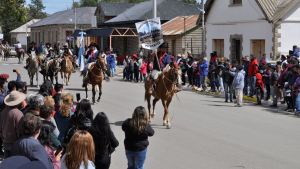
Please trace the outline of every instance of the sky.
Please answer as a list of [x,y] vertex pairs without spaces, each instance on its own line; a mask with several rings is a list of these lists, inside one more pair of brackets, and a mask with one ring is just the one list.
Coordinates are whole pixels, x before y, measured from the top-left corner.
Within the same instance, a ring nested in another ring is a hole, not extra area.
[[[45,6],[46,7],[45,12],[49,14],[52,14],[56,12],[64,10],[69,8],[70,9],[72,5],[73,0],[43,0],[43,2]],[[32,1],[30,0],[26,0],[26,3],[28,4]],[[76,2],[80,0],[75,0],[75,2]],[[196,1],[200,1],[202,0],[198,0]]]
[[[73,0],[43,0],[43,2],[45,6],[46,7],[45,12],[49,14],[52,14],[56,12],[64,10],[68,8],[71,8]],[[30,0],[26,0],[26,3],[28,4],[32,1]],[[79,0],[75,0],[75,2],[77,1]]]

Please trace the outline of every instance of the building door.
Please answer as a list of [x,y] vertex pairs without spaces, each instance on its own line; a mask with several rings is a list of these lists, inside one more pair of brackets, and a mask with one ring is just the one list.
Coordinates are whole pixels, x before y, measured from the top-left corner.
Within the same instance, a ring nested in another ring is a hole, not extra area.
[[239,63],[241,62],[242,52],[242,35],[232,35],[230,39],[231,44],[230,53],[231,51],[230,57],[231,55],[231,61],[234,62]]
[[172,55],[177,57],[176,48],[176,40],[172,40],[172,45],[171,43],[172,47]]
[[261,58],[264,53],[265,55],[265,40],[251,40],[251,47],[252,45],[251,50],[252,50],[251,52],[255,57],[260,58]]
[[218,57],[224,57],[224,39],[213,39],[213,51],[217,52]]

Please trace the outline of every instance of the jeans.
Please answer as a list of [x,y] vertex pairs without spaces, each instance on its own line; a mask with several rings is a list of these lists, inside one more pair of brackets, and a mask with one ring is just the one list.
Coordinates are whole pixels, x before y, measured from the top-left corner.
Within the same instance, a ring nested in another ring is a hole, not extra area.
[[126,150],[126,155],[128,163],[128,169],[141,169],[145,168],[143,166],[146,158],[147,150],[146,148],[145,150],[137,152],[129,151]]
[[296,113],[299,113],[300,111],[300,94],[299,92],[296,98],[296,103],[295,101],[296,105],[295,103],[296,110]]
[[206,83],[205,85],[206,76],[204,76],[200,75],[200,87],[203,87],[201,88],[206,89]]
[[110,68],[111,76],[112,77],[114,77],[115,73],[115,68]]
[[235,89],[236,99],[238,107],[239,105],[240,107],[243,103],[243,89]]
[[244,87],[243,91],[244,95],[248,95],[248,85],[249,87],[248,83],[249,79],[247,75],[244,80]]
[[270,85],[271,84],[265,84],[266,92],[266,96],[265,100],[269,100],[270,98],[271,89],[269,88],[271,88]]
[[256,76],[251,76],[250,78],[249,76],[249,80],[250,92],[250,96],[254,96],[255,95],[256,85]]
[[229,95],[230,102],[232,102],[233,92],[232,85],[227,83],[224,83],[225,96],[225,100],[227,103],[228,99],[228,93]]
[[271,86],[271,91],[272,101],[272,105],[277,106],[277,101],[278,103],[277,99],[277,96],[278,88],[275,86]]

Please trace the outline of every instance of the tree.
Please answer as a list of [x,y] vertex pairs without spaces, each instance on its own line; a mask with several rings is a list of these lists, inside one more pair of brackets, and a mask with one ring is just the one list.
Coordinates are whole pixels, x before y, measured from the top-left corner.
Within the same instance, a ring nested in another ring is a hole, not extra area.
[[2,26],[2,30],[4,35],[4,40],[9,41],[10,41],[10,36],[9,32],[24,24],[27,20],[27,11],[25,5],[25,0],[0,0],[0,25]]
[[48,16],[47,15],[45,12],[42,11],[46,8],[45,7],[43,4],[42,0],[31,0],[31,4],[29,4],[29,20],[34,19],[42,19]]
[[79,8],[80,7],[80,3],[78,2],[74,2],[72,5],[73,10],[75,8]]
[[93,6],[97,6],[98,2],[98,0],[81,0],[80,2],[80,6],[83,7]]

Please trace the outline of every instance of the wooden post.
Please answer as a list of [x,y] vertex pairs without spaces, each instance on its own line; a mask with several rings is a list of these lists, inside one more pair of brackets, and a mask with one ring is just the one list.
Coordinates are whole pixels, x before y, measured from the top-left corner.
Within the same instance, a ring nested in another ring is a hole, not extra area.
[[112,36],[110,36],[109,39],[109,48],[111,52],[112,49]]

